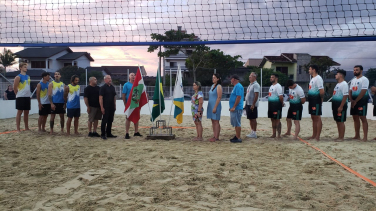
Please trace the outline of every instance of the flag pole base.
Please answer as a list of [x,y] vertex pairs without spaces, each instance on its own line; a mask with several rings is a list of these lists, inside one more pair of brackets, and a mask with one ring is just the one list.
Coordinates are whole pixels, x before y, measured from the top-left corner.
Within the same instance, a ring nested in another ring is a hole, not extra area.
[[151,127],[150,130],[150,135],[149,135],[145,138],[147,139],[156,140],[154,139],[170,140],[175,139],[175,134],[172,134],[172,127],[167,127],[166,125],[166,121],[164,120],[157,120],[156,123],[156,127]]

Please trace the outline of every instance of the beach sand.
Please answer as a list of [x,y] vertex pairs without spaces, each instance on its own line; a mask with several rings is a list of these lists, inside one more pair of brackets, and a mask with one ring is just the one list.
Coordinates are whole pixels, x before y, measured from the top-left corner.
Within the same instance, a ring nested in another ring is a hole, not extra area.
[[[184,116],[184,124],[178,125],[171,117],[171,125],[186,127],[172,130],[177,138],[169,141],[161,140],[145,140],[150,125],[149,116],[142,116],[140,123],[142,137],[133,137],[133,125],[131,129],[131,140],[125,140],[124,115],[116,115],[114,124],[113,133],[118,138],[105,140],[87,137],[87,115],[81,115],[79,130],[81,136],[52,135],[36,133],[38,115],[31,115],[30,120],[31,131],[16,133],[0,134],[0,210],[184,210],[372,210],[376,211],[376,187],[361,179],[302,142],[292,140],[288,137],[278,140],[267,138],[272,134],[270,119],[264,118],[258,119],[258,139],[249,139],[244,136],[250,132],[248,119],[242,118],[242,129],[243,144],[233,144],[228,141],[235,135],[228,116],[221,119],[221,140],[213,143],[205,140],[212,137],[211,122],[204,117],[203,123],[205,141],[190,141],[196,134],[192,120],[189,116]],[[376,142],[370,140],[376,137],[376,121],[369,121],[369,142],[358,142],[350,139],[338,144],[331,139],[337,137],[337,129],[333,118],[323,118],[324,123],[321,142],[307,141],[334,158],[371,180],[376,181]],[[301,121],[301,136],[304,140],[312,134],[311,120],[306,118]],[[15,127],[15,119],[0,119],[0,132],[13,131]],[[346,123],[346,131],[345,138],[349,139],[355,135],[351,116]],[[284,118],[282,122],[283,133],[287,130]]]

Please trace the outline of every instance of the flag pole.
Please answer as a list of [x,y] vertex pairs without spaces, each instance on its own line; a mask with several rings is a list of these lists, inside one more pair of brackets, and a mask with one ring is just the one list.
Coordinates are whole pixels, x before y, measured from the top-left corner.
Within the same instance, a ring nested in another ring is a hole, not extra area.
[[[159,75],[158,82],[158,86],[159,94],[158,92],[159,96],[159,106],[160,116],[160,120],[162,120],[161,115],[162,117],[161,108],[161,98],[162,96],[161,91],[161,87],[160,83],[161,85],[161,79],[160,81],[161,77],[161,69],[160,67],[159,69]],[[159,61],[159,68],[160,66],[161,64]],[[162,88],[163,90],[163,85]]]
[[[174,101],[173,95],[171,95],[171,105],[169,117],[168,122],[167,126],[168,125],[169,128],[170,119],[173,105],[173,101]],[[174,86],[176,89],[177,80],[178,82],[178,77],[180,66],[180,65],[179,63],[178,70],[176,75],[175,86]],[[171,68],[170,70],[170,91],[172,94],[172,89],[171,85],[172,79],[171,72]]]
[[[144,89],[146,94],[148,107],[150,115],[151,115],[151,112],[149,103],[149,99],[147,91],[147,88],[144,80],[143,79],[143,77],[141,69],[138,63],[138,67],[139,69],[141,74],[140,74],[142,78],[144,85],[144,86],[143,90]],[[152,121],[152,126],[153,128],[154,124]],[[140,107],[140,113],[141,111],[142,107],[141,109]],[[129,81],[129,76],[128,79]]]

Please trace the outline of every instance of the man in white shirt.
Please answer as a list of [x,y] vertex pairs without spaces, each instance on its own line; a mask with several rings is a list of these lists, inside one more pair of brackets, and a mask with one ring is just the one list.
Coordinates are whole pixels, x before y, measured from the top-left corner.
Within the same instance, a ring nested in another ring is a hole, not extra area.
[[277,138],[280,139],[281,137],[281,125],[280,121],[282,114],[282,107],[284,106],[283,99],[283,91],[281,86],[278,82],[278,75],[276,74],[272,74],[270,78],[270,81],[272,84],[269,90],[268,105],[268,118],[270,118],[272,123],[273,133],[273,135],[269,138],[276,138],[276,133],[278,130],[278,134]]
[[247,93],[245,99],[246,102],[245,107],[247,117],[250,121],[251,133],[247,135],[247,137],[252,138],[257,138],[256,129],[257,129],[257,125],[258,111],[257,109],[259,104],[259,100],[260,86],[257,81],[257,74],[254,72],[252,72],[249,77],[250,84],[249,85],[247,89]]
[[295,128],[294,140],[297,140],[300,130],[300,121],[302,117],[303,107],[302,103],[303,104],[304,104],[306,100],[304,92],[302,88],[292,80],[288,80],[287,85],[289,88],[289,98],[290,106],[288,112],[287,119],[286,117],[287,125],[287,132],[283,135],[291,135],[292,120],[294,120]]
[[347,107],[347,100],[349,93],[349,89],[348,85],[344,79],[346,75],[346,71],[342,70],[338,70],[336,75],[335,76],[336,79],[338,83],[337,84],[333,91],[332,104],[333,117],[336,122],[339,136],[338,137],[335,141],[344,141],[345,126],[344,122],[346,121]]
[[322,122],[321,118],[322,112],[322,105],[324,94],[323,80],[319,74],[318,76],[318,66],[316,65],[310,65],[309,69],[309,73],[312,77],[311,81],[310,81],[308,94],[309,110],[309,114],[311,114],[312,124],[312,130],[313,132],[312,136],[307,139],[315,139],[318,141],[320,140],[320,136],[322,128]]
[[[349,93],[349,97],[351,104],[351,108],[350,113],[353,117],[355,130],[355,136],[353,139],[361,140],[362,141],[367,141],[368,129],[367,114],[369,94],[368,92],[369,80],[362,75],[363,69],[362,65],[356,65],[354,68],[354,76],[357,77],[351,80]],[[364,136],[362,140],[360,138],[360,120],[362,121],[363,129]]]

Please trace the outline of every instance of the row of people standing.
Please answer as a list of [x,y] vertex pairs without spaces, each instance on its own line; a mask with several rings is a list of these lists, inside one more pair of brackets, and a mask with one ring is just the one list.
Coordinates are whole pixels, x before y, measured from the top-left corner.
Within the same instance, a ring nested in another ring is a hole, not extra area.
[[[335,141],[344,141],[346,114],[347,116],[347,102],[351,101],[351,108],[350,113],[353,117],[355,130],[355,135],[353,139],[366,141],[368,132],[368,123],[366,118],[368,101],[369,95],[368,91],[369,81],[366,77],[362,75],[363,69],[361,65],[354,66],[354,74],[355,78],[351,81],[350,90],[345,80],[346,71],[338,71],[335,77],[338,83],[334,89],[332,101],[332,113],[338,129],[338,137]],[[309,68],[309,73],[312,78],[309,84],[308,99],[308,106],[312,121],[312,129],[313,135],[307,139],[315,139],[319,142],[322,128],[322,120],[321,120],[324,91],[323,81],[320,75],[318,75],[318,67],[312,64]],[[278,82],[278,74],[272,74],[270,80],[272,84],[269,89],[268,98],[268,116],[271,120],[273,132],[271,138],[281,138],[281,132],[282,128],[280,120],[282,117],[282,109],[284,106],[283,91],[282,87]],[[287,136],[291,134],[292,121],[294,121],[295,127],[294,139],[297,139],[300,131],[300,121],[302,117],[303,109],[303,104],[307,101],[302,87],[297,84],[293,81],[289,80],[286,85],[289,89],[289,99],[290,105],[286,119],[287,125],[287,132],[283,135]],[[239,82],[239,78],[236,74],[231,77],[231,83],[234,87],[229,99],[231,125],[235,128],[235,135],[230,141],[234,143],[242,142],[241,137],[241,119],[243,108],[244,88]],[[222,92],[221,81],[221,77],[217,74],[213,74],[213,84],[209,92],[209,97],[207,109],[207,118],[212,120],[213,136],[209,141],[215,141],[219,140],[220,131],[221,101]],[[250,138],[257,138],[257,131],[258,106],[260,86],[257,82],[257,74],[253,71],[249,77],[250,84],[247,89],[244,109],[250,122],[251,132],[246,136]],[[192,105],[191,109],[194,122],[196,126],[197,136],[192,140],[202,140],[202,115],[204,111],[203,106],[203,95],[200,82],[194,82],[193,87],[195,93],[192,97],[191,103]],[[360,139],[360,123],[362,121],[364,138]],[[371,87],[372,92],[376,92],[376,87]],[[374,109],[374,116],[376,116],[376,106]]]
[[[70,135],[70,131],[72,119],[74,123],[74,132],[77,136],[79,134],[78,130],[79,120],[81,114],[80,103],[80,93],[79,78],[76,74],[71,77],[71,83],[67,86],[60,81],[61,77],[60,72],[54,72],[55,81],[50,82],[50,73],[46,72],[42,73],[42,81],[37,86],[37,98],[39,111],[38,128],[38,132],[46,132],[45,127],[48,115],[51,114],[50,121],[50,134],[54,133],[54,123],[57,113],[60,118],[60,124],[61,132],[64,132],[64,117],[66,112],[68,118],[66,125],[67,135]],[[101,136],[104,140],[108,137],[117,137],[111,134],[111,128],[115,110],[116,110],[116,94],[115,89],[111,83],[111,76],[107,75],[104,78],[105,84],[101,87],[97,87],[97,80],[94,76],[89,79],[90,85],[84,89],[84,96],[85,102],[89,116],[88,126],[89,130],[89,136],[100,136],[97,131],[98,120],[102,120],[101,127]],[[16,106],[17,112],[16,121],[17,131],[20,132],[21,115],[24,115],[25,130],[29,130],[28,121],[28,117],[31,106],[30,76],[27,75],[27,64],[21,62],[20,67],[20,74],[14,78],[14,90],[16,94]]]

